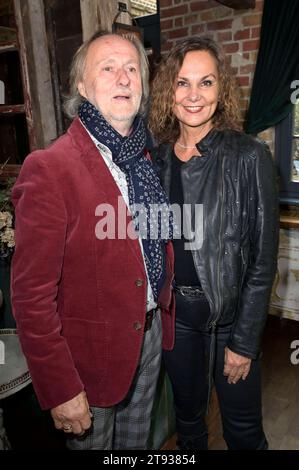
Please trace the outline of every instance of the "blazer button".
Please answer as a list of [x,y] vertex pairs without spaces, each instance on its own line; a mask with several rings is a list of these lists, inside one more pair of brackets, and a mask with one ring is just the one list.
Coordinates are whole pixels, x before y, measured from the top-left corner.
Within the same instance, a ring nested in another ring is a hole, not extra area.
[[138,279],[135,281],[135,285],[138,287],[142,286],[144,282],[142,279]]
[[133,326],[136,331],[140,330],[142,328],[142,324],[139,322],[134,322]]

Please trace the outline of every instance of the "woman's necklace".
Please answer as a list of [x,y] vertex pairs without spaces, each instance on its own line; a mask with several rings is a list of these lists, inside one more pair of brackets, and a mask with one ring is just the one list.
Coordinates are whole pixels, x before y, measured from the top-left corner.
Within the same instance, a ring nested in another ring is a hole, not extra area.
[[[184,149],[197,149],[197,147],[195,145],[191,146],[186,146],[182,144],[178,141],[176,141],[176,144],[180,147]],[[200,131],[201,131],[200,134],[204,136],[200,138],[199,137],[198,135],[198,141],[202,139],[206,134],[207,133],[206,131],[208,123],[204,124]]]
[[180,143],[178,141],[175,143],[181,147],[181,148],[188,149],[194,149],[196,148],[195,144],[194,146],[185,146]]

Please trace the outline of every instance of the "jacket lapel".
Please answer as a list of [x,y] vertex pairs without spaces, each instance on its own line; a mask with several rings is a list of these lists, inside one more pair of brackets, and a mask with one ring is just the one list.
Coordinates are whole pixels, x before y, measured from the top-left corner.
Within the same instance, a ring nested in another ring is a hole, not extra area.
[[[91,176],[102,195],[103,199],[110,204],[116,209],[118,208],[118,204],[119,198],[122,198],[124,208],[126,205],[119,189],[112,175],[102,157],[99,151],[86,130],[78,118],[76,118],[73,122],[68,130],[68,133],[71,137],[74,145],[80,152],[84,164],[87,168]],[[131,239],[127,236],[128,245],[144,270],[144,262],[138,239]],[[128,213],[126,216],[126,229],[130,223],[132,226],[132,218]],[[116,225],[116,234],[118,227],[118,219],[119,215],[117,209],[116,211],[115,223]]]

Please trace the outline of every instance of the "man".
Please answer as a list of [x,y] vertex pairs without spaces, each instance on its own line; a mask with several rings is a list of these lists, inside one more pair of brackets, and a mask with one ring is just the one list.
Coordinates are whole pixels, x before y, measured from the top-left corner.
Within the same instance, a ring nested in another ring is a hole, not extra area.
[[[16,248],[13,262],[12,285],[12,300],[22,346],[27,359],[34,386],[42,408],[50,409],[56,427],[68,434],[68,446],[72,449],[142,449],[147,447],[151,413],[160,364],[161,346],[161,311],[168,338],[164,336],[164,346],[170,347],[172,342],[170,306],[173,257],[170,244],[161,238],[138,237],[138,221],[134,207],[144,203],[147,224],[150,204],[166,204],[165,195],[144,149],[146,134],[140,113],[145,109],[148,92],[148,73],[145,53],[137,39],[104,33],[97,33],[77,50],[70,73],[71,96],[66,106],[69,115],[75,118],[68,131],[46,150],[34,152],[26,158],[13,192],[16,215]],[[123,207],[131,209],[121,213]]]

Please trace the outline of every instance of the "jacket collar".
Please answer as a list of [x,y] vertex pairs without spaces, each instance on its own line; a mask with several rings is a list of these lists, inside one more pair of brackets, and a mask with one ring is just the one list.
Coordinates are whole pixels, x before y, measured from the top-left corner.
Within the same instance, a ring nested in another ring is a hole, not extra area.
[[71,137],[72,141],[76,148],[80,151],[82,155],[94,155],[98,157],[98,150],[96,146],[88,132],[83,125],[78,117],[76,117],[68,129],[67,134]]
[[[217,129],[213,128],[208,133],[203,139],[196,144],[198,151],[203,155],[208,155],[212,154],[219,145],[221,141],[223,136],[223,132]],[[158,149],[158,158],[162,164],[161,160],[165,162],[169,161],[171,158],[173,148],[173,144],[161,144]],[[160,163],[157,161],[158,165]],[[155,153],[155,151],[152,152]]]
[[[153,159],[159,170],[160,176],[163,182],[164,187],[168,196],[170,191],[171,173],[171,164],[173,148],[173,144],[162,144],[157,148],[152,150]],[[208,133],[201,141],[196,144],[198,151],[204,156],[212,156],[217,148],[217,150],[223,138],[223,132],[217,129],[212,128]]]
[[222,132],[217,129],[213,128],[212,128],[205,137],[196,144],[196,146],[199,152],[203,155],[207,155],[213,153],[215,148],[219,145],[221,139],[222,133]]

